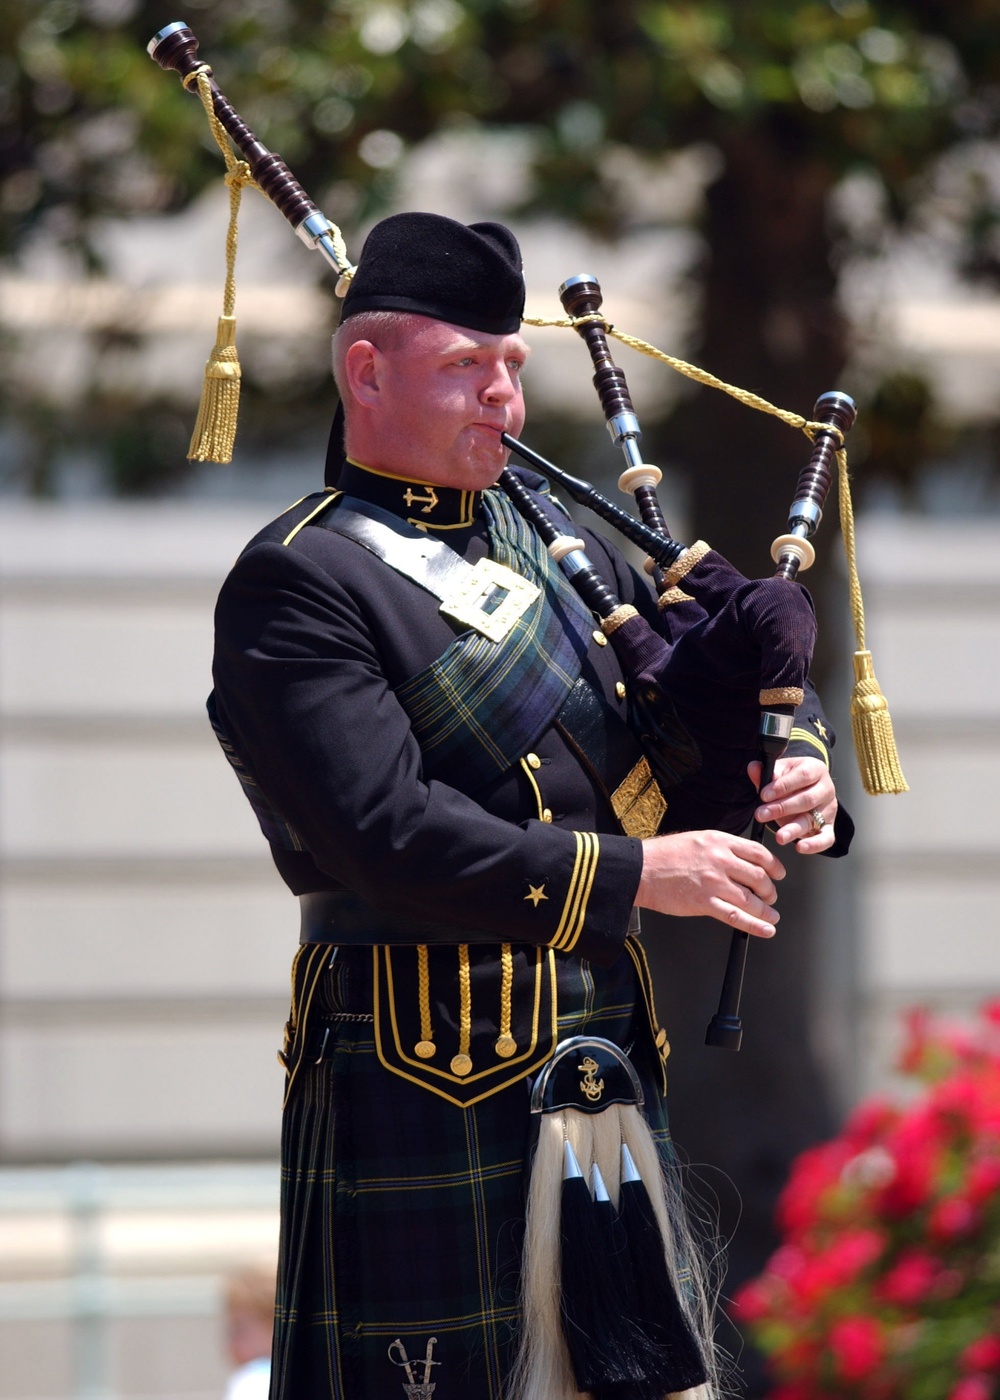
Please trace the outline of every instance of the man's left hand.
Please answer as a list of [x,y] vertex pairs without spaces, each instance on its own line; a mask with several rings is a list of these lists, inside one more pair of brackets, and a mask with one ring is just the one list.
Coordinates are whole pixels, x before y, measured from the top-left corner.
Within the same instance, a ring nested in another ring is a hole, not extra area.
[[[777,760],[773,781],[760,793],[764,804],[757,809],[755,816],[758,821],[775,824],[777,845],[786,845],[794,842],[799,853],[808,855],[820,853],[834,845],[834,823],[838,806],[833,780],[827,767],[821,760],[807,757],[790,757]],[[761,764],[756,761],[749,764],[748,773],[756,788],[760,784]],[[825,823],[819,830],[814,816],[820,813]]]

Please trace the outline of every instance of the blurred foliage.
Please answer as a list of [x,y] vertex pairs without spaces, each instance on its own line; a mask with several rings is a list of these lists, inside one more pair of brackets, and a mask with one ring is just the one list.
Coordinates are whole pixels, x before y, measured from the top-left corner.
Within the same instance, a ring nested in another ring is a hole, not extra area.
[[[262,140],[280,150],[309,188],[318,192],[334,180],[361,204],[376,202],[405,148],[449,123],[516,124],[537,129],[535,202],[613,234],[629,223],[629,213],[608,157],[617,143],[650,154],[704,140],[721,143],[766,124],[784,145],[825,164],[833,178],[860,162],[879,172],[897,212],[905,209],[929,157],[951,143],[995,134],[1000,116],[1000,32],[992,0],[696,0],[600,0],[301,0],[296,4],[190,0],[185,9],[222,87]],[[0,167],[9,238],[14,244],[35,223],[58,212],[57,231],[86,245],[86,226],[92,215],[179,207],[217,172],[198,108],[173,77],[158,77],[143,49],[153,31],[177,16],[159,0],[8,0],[0,13],[0,88],[5,128]]]
[[[995,0],[573,0],[190,0],[183,10],[228,97],[261,139],[284,156],[317,202],[351,234],[390,200],[394,175],[408,148],[446,127],[516,126],[532,138],[534,180],[520,214],[552,210],[610,240],[641,221],[671,222],[671,209],[636,211],[633,181],[621,177],[626,155],[640,163],[699,142],[722,156],[700,219],[706,245],[701,352],[715,370],[800,407],[839,374],[850,349],[836,302],[837,262],[873,233],[830,222],[829,193],[845,174],[862,170],[880,184],[884,219],[897,221],[928,200],[935,160],[943,151],[983,149],[1000,127],[1000,35]],[[3,250],[14,256],[36,230],[76,251],[89,268],[100,264],[91,232],[96,218],[181,209],[220,169],[198,103],[144,53],[150,35],[179,14],[160,0],[7,0],[0,13],[0,209],[5,214]],[[1000,262],[997,196],[988,169],[972,157],[944,202],[965,236],[960,262],[970,275],[996,277]],[[689,425],[681,414],[669,444],[698,474],[700,453],[717,456],[721,444],[704,439],[698,405]],[[747,450],[772,453],[766,437]]]
[[900,370],[884,376],[866,406],[859,420],[859,432],[864,435],[866,459],[877,465],[879,476],[897,486],[907,504],[913,504],[923,464],[943,457],[955,441],[955,433],[942,421],[932,388],[924,375],[911,370]]

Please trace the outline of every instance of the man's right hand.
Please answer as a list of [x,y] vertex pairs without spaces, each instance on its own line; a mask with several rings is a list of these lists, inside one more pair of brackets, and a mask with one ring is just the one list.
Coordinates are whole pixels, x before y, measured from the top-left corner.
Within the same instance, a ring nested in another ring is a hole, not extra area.
[[775,855],[763,844],[719,831],[705,830],[666,835],[643,840],[643,868],[635,903],[640,907],[679,917],[710,916],[734,928],[756,936],[772,937],[779,915],[772,907],[777,897],[775,882],[785,877],[785,869]]

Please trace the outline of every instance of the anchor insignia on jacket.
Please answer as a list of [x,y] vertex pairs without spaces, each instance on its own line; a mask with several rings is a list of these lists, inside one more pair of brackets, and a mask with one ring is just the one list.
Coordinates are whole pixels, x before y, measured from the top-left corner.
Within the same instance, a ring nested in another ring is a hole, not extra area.
[[600,1066],[597,1061],[588,1055],[581,1062],[579,1070],[583,1077],[580,1087],[582,1092],[589,1101],[594,1102],[599,1100],[605,1087],[603,1079],[597,1080],[596,1076]]
[[[430,1381],[431,1367],[442,1363],[433,1360],[433,1349],[437,1342],[437,1338],[433,1337],[428,1340],[423,1362],[415,1361],[411,1362],[401,1339],[393,1340],[388,1349],[388,1355],[393,1364],[404,1369],[407,1379],[403,1386],[408,1400],[431,1400],[437,1384]],[[419,1382],[416,1377],[417,1368],[422,1365],[423,1375]],[[397,1360],[394,1351],[401,1359]]]
[[439,499],[433,487],[429,485],[427,489],[427,493],[422,495],[414,492],[412,488],[408,487],[403,498],[407,507],[412,508],[414,504],[423,503],[422,513],[428,514],[438,505]]

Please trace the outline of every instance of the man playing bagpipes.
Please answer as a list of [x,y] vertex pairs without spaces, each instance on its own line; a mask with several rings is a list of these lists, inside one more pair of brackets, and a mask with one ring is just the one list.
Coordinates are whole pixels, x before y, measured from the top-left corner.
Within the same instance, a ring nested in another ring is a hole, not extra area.
[[[773,934],[782,862],[762,844],[722,829],[669,832],[669,803],[627,722],[626,683],[614,647],[530,523],[495,484],[508,459],[500,431],[517,436],[524,421],[521,258],[514,236],[500,224],[463,225],[428,213],[387,218],[370,233],[346,296],[333,356],[344,416],[343,455],[335,441],[326,488],[291,507],[247,545],[222,589],[218,606],[212,719],[303,914],[283,1060],[289,1072],[282,1141],[282,1234],[272,1400],[563,1400],[643,1400],[716,1395],[710,1305],[678,1203],[664,1107],[666,1034],[657,1024],[635,908],[681,917],[707,915],[756,937]],[[837,803],[826,760],[829,728],[809,687],[759,817],[775,826],[777,843],[810,855],[835,848]],[[603,538],[576,528],[598,578],[662,636],[664,621],[651,590]],[[536,476],[517,471],[521,486],[564,535],[570,523]]]

